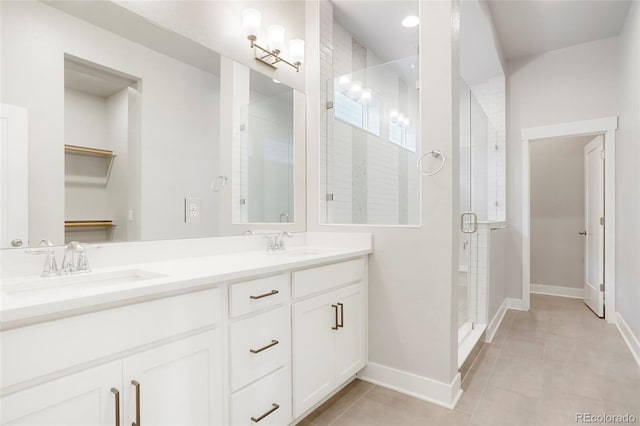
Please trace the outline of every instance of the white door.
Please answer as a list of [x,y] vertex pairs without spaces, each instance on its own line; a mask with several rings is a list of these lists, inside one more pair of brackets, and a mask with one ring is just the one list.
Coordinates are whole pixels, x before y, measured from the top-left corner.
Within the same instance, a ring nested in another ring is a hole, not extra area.
[[123,400],[125,425],[138,424],[149,425],[217,425],[223,423],[222,399],[222,361],[220,352],[221,344],[220,331],[216,329],[131,356],[123,360]]
[[586,231],[584,301],[593,312],[600,317],[604,317],[604,215],[604,140],[603,136],[597,136],[584,148],[585,164],[585,227]]
[[341,326],[335,335],[336,339],[335,354],[336,358],[335,365],[335,369],[337,384],[341,384],[363,368],[366,362],[365,357],[365,352],[366,338],[365,334],[364,287],[363,282],[340,289],[337,295],[340,298],[337,300],[340,310],[340,324]]
[[2,397],[0,401],[2,425],[10,426],[43,425],[52,426],[56,425],[65,426],[77,425],[82,426],[111,426],[116,425],[116,412],[120,411],[116,403],[120,403],[122,394],[121,381],[122,365],[120,361],[111,363],[70,375]]
[[336,315],[338,311],[336,291],[293,304],[292,314],[293,320],[293,384],[294,406],[294,419],[318,402],[333,389],[335,380],[334,367],[335,334],[339,329],[335,326],[339,323]]
[[28,246],[28,146],[27,109],[6,104],[0,104],[0,248]]

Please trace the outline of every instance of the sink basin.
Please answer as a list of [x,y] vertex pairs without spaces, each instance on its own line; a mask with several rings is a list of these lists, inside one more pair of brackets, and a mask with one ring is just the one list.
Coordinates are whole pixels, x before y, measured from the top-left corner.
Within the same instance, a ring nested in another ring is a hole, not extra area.
[[296,248],[292,249],[288,249],[281,251],[273,252],[277,255],[288,256],[316,256],[328,254],[335,251],[331,249],[315,248]]
[[38,278],[2,285],[2,292],[9,295],[21,296],[63,292],[89,288],[97,288],[114,286],[138,282],[156,278],[166,277],[166,275],[151,272],[137,269],[97,273],[90,272],[82,274],[53,277]]

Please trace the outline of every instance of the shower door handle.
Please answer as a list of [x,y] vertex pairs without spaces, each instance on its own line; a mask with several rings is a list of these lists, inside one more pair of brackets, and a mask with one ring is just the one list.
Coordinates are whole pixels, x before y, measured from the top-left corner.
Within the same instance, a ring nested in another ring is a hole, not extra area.
[[[474,212],[470,211],[466,211],[461,214],[460,219],[460,223],[461,231],[462,233],[471,234],[476,232],[477,230],[478,225],[477,216]],[[471,220],[473,221],[467,222],[471,224],[471,228],[466,228],[465,225],[465,216],[469,216],[473,219]]]

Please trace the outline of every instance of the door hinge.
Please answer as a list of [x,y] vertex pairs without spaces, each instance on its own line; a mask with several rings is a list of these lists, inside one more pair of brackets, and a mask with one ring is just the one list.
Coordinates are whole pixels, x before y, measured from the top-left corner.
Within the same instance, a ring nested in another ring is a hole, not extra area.
[[605,291],[605,284],[603,283],[601,284],[600,285],[600,291],[603,292]]
[[600,217],[600,225],[603,226],[605,225],[605,219],[604,217]]
[[601,159],[605,159],[606,157],[605,152],[606,151],[602,150],[600,152],[600,157]]
[[326,196],[326,201],[333,201],[334,199],[334,194],[332,193],[327,193]]
[[240,198],[240,205],[245,205],[246,203],[246,199],[244,198]]
[[327,101],[325,106],[327,110],[328,109],[332,109],[333,107],[333,102],[331,101]]
[[240,131],[244,131],[246,130],[246,126],[245,124],[241,124],[240,127]]

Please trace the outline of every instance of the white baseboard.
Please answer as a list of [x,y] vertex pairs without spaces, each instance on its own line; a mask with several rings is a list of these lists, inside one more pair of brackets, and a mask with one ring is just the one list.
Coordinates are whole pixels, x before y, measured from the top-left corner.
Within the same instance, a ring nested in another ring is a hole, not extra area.
[[635,359],[640,367],[640,342],[629,327],[626,322],[620,314],[621,313],[616,313],[616,325],[623,338],[627,344]]
[[501,324],[508,309],[507,303],[507,299],[505,299],[492,319],[488,325],[486,331],[485,338],[485,342],[491,343],[495,335]]
[[557,296],[582,299],[584,298],[584,289],[582,288],[567,287],[547,285],[541,284],[535,284],[531,283],[530,288],[530,292],[532,293]]
[[451,383],[447,383],[441,382],[411,373],[374,363],[368,363],[364,370],[358,373],[358,378],[365,381],[388,388],[407,395],[433,403],[450,409],[454,408],[462,394],[461,383],[461,377],[459,372],[455,377]]
[[512,298],[505,298],[504,304],[505,303],[506,304],[506,308],[508,309],[519,310],[525,310],[523,307],[523,303],[522,299]]

